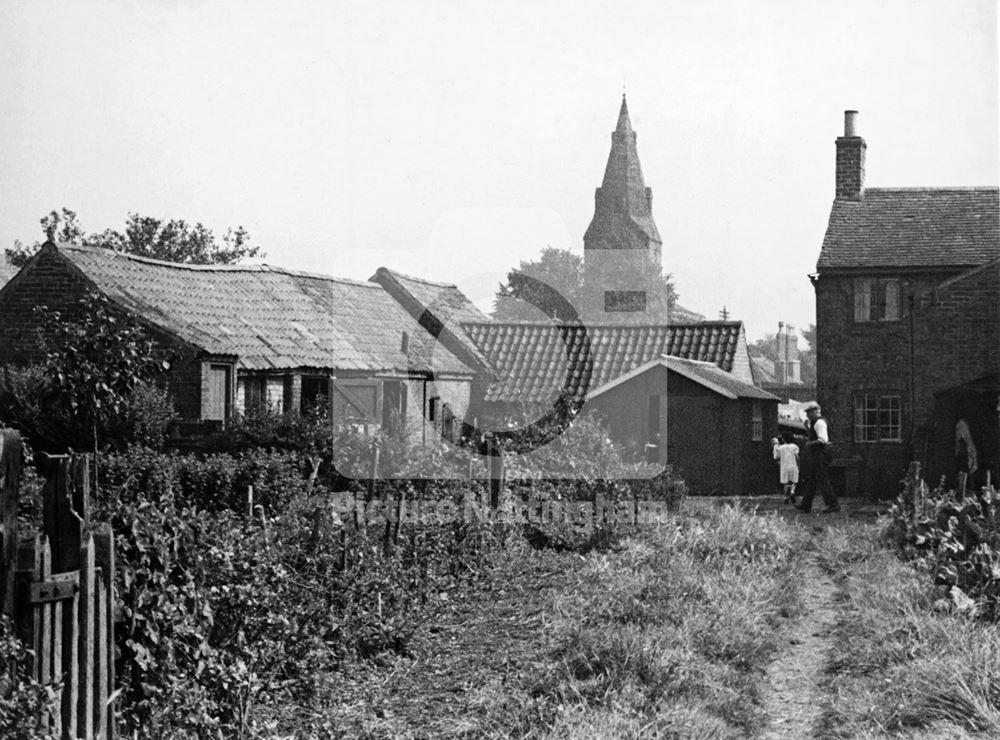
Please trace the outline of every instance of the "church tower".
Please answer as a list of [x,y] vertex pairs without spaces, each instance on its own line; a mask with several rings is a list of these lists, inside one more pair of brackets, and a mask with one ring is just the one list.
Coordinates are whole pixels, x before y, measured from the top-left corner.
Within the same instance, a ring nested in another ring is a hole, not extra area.
[[626,100],[623,96],[616,128],[612,135],[612,144],[602,184],[596,191],[594,216],[584,236],[585,260],[590,260],[593,250],[645,250],[656,264],[661,262],[661,239],[651,213],[652,188],[646,187],[637,153],[636,134],[631,125]]
[[631,124],[624,94],[602,184],[596,191],[594,215],[584,236],[584,272],[585,316],[593,322],[630,323],[668,320],[671,310],[659,279],[662,254],[661,239],[651,213],[652,191],[645,184],[637,153],[636,134]]

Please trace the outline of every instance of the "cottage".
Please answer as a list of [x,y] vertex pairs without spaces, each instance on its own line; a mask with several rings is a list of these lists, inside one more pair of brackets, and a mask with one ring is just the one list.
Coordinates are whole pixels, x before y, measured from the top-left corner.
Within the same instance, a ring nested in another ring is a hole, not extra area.
[[329,403],[334,421],[372,430],[401,422],[416,439],[427,440],[445,418],[463,416],[469,404],[473,370],[438,343],[380,285],[257,265],[192,265],[168,263],[102,249],[48,243],[0,292],[0,354],[6,362],[27,363],[41,360],[36,340],[37,319],[35,305],[70,309],[88,290],[100,293],[147,328],[157,347],[172,359],[163,380],[173,396],[185,433],[193,433],[224,424],[233,414],[264,402],[287,413],[299,413],[320,402]]
[[[942,394],[1000,370],[1000,191],[996,188],[868,188],[864,185],[866,141],[856,133],[856,111],[846,112],[844,136],[836,139],[836,193],[815,274],[811,276],[816,293],[818,398],[823,405],[835,447],[834,480],[846,493],[893,496],[911,458],[925,463],[930,481],[954,471],[955,419],[942,420]],[[996,418],[985,414],[978,433],[985,443],[995,437]]]

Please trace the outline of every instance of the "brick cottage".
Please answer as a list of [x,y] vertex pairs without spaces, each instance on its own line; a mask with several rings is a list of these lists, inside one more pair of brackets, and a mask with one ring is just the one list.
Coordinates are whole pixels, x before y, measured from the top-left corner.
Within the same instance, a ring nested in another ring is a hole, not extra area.
[[980,482],[988,469],[998,475],[996,378],[1000,365],[1000,191],[994,187],[956,188],[865,188],[866,141],[856,133],[856,111],[846,112],[844,135],[836,139],[836,194],[813,280],[816,296],[818,393],[835,445],[835,481],[845,493],[892,497],[911,459],[923,461],[932,484],[942,475],[953,477],[957,469],[955,430],[959,420],[966,420],[978,450]]

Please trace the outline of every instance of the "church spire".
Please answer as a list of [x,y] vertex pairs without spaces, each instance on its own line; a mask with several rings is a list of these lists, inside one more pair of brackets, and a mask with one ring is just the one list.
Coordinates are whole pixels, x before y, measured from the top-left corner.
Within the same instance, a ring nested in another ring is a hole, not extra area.
[[595,192],[595,213],[584,237],[585,256],[592,249],[625,249],[646,250],[658,264],[661,259],[661,240],[651,212],[652,189],[645,186],[636,146],[636,132],[632,129],[626,99],[623,93],[621,105],[602,184]]
[[624,92],[622,96],[622,101],[619,113],[616,129],[616,133],[633,133],[629,117],[626,98]]

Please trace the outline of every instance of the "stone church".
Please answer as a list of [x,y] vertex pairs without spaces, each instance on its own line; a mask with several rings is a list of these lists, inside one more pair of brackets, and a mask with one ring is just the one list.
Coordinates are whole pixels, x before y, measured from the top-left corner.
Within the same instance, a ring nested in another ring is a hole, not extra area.
[[662,240],[652,213],[653,188],[646,186],[637,150],[637,134],[631,124],[626,98],[623,96],[601,187],[596,188],[594,215],[584,235],[584,275],[586,319],[603,323],[655,323],[700,321],[705,318],[675,304],[669,306],[662,277]]

